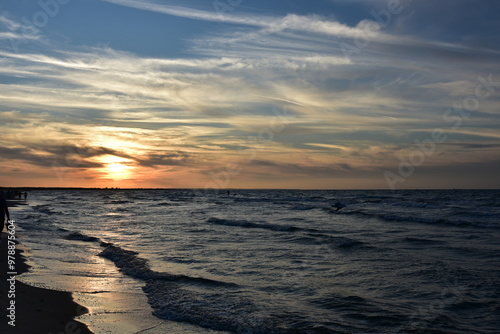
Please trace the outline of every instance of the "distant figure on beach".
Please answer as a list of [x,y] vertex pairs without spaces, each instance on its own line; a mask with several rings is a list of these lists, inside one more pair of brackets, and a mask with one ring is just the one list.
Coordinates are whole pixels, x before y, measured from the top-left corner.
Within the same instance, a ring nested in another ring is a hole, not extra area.
[[1,192],[0,193],[0,232],[3,230],[5,221],[5,217],[7,217],[7,220],[10,220],[10,215],[8,210],[8,206],[6,200],[5,200],[3,191]]
[[333,205],[331,206],[336,208],[335,212],[336,211],[340,211],[339,210],[345,207],[345,205],[343,204],[338,201]]
[[25,190],[24,195],[24,200],[26,201],[27,200],[27,196],[28,194]]

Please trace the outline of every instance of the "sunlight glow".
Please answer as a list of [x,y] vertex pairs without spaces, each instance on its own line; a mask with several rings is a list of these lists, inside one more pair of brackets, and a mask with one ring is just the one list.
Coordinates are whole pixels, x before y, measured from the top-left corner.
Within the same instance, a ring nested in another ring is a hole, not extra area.
[[110,155],[106,155],[99,158],[99,162],[103,163],[104,167],[100,170],[105,174],[105,177],[114,180],[121,180],[128,179],[132,176],[134,168],[131,164],[133,162],[132,160]]

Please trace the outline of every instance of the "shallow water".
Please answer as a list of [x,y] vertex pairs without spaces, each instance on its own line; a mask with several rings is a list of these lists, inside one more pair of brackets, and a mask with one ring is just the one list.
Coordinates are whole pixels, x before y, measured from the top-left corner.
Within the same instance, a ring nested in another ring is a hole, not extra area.
[[[204,332],[208,329],[240,333],[498,333],[500,329],[499,280],[500,192],[468,190],[430,191],[333,191],[235,190],[229,195],[224,192],[205,192],[193,190],[58,190],[54,191],[34,191],[31,195],[32,207],[19,212],[18,223],[25,236],[23,242],[31,249],[34,268],[23,280],[40,285],[77,292],[76,296],[94,312],[82,317],[96,332],[133,333],[151,327],[158,332]],[[111,323],[121,316],[129,322],[115,329]],[[347,206],[336,212],[332,205],[339,200]]]

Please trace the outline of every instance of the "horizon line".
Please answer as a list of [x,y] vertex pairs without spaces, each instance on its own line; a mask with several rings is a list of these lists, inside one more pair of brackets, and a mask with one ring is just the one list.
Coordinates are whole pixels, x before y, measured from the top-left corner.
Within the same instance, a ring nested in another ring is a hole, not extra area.
[[349,191],[382,190],[397,191],[420,190],[500,190],[500,188],[402,188],[398,189],[382,188],[322,188],[324,189],[318,188],[208,188],[210,189],[193,187],[189,188],[170,188],[160,187],[156,188],[150,187],[137,187],[133,188],[121,187],[38,187],[34,186],[26,187],[15,187],[17,186],[8,187],[0,186],[0,190],[16,189],[31,190],[43,189],[48,190],[202,190],[215,191],[220,190],[224,191],[231,190],[283,190],[306,191],[340,191],[338,190]]

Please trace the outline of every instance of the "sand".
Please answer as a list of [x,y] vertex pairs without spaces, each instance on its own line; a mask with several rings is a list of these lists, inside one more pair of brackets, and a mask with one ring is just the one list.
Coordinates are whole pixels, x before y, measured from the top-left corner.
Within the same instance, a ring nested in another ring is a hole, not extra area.
[[[9,272],[7,260],[8,253],[7,226],[1,235],[0,246],[0,334],[14,334],[18,333],[27,334],[35,333],[52,334],[78,334],[109,333],[132,334],[136,333],[151,334],[190,334],[197,333],[204,334],[227,333],[205,329],[194,325],[162,320],[152,315],[152,310],[142,289],[138,287],[131,289],[129,281],[124,281],[121,277],[110,278],[104,291],[96,293],[86,293],[78,290],[74,285],[77,280],[59,281],[60,277],[51,277],[52,286],[59,287],[68,291],[79,291],[71,293],[37,287],[36,284],[44,284],[43,275],[40,283],[20,274],[29,272],[28,260],[23,256],[22,236],[17,235],[21,244],[16,244],[15,270],[28,285],[17,280],[15,286],[15,303],[16,308],[15,321],[15,328],[7,323],[11,321],[7,316],[9,302],[14,298],[9,298]],[[9,207],[15,207],[29,204],[23,201],[9,201]],[[85,283],[93,282],[94,278],[98,284],[100,278],[86,277]],[[113,283],[123,285],[123,290],[113,285]],[[25,249],[24,254],[29,254],[29,249]],[[116,267],[113,263],[109,261],[109,266]],[[90,310],[78,304],[89,306]],[[81,321],[75,320],[77,316]],[[10,215],[15,216],[15,211]],[[124,282],[129,282],[127,286]]]
[[[52,290],[30,286],[18,281],[15,282],[15,298],[11,293],[11,284],[7,279],[12,277],[8,273],[13,271],[8,269],[8,246],[7,233],[2,231],[0,245],[0,333],[13,334],[38,334],[36,333],[53,334],[93,334],[86,325],[75,320],[75,317],[88,312],[88,310],[74,302],[71,293]],[[29,269],[22,254],[22,247],[18,244],[16,245],[15,266],[15,272],[19,275]],[[14,317],[9,318],[11,311],[7,310],[12,301],[15,301],[15,321],[13,323]],[[9,325],[9,322],[16,325],[15,326]]]

